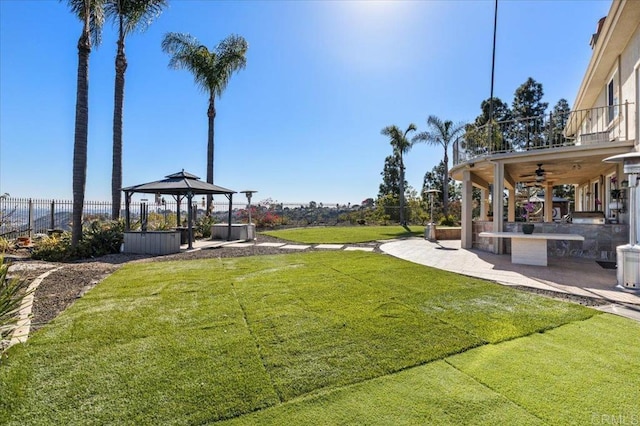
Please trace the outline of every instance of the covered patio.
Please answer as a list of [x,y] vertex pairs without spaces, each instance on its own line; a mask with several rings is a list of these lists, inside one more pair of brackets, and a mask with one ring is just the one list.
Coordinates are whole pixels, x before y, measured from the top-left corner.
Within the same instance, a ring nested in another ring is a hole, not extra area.
[[[187,217],[188,249],[193,249],[193,200],[196,195],[223,195],[227,198],[229,203],[228,216],[228,231],[227,235],[229,239],[232,231],[232,198],[235,191],[205,182],[199,180],[200,178],[183,170],[180,172],[168,175],[162,180],[137,185],[128,187],[122,189],[125,195],[125,252],[127,249],[127,235],[147,233],[146,226],[141,226],[142,231],[131,232],[131,217],[130,210],[131,200],[134,193],[140,193],[160,195],[168,195],[173,196],[178,205],[176,226],[178,229],[181,225],[180,207],[182,202],[186,197],[187,207]],[[179,244],[177,249],[167,248],[174,252],[179,251]],[[162,232],[166,233],[171,231],[159,231],[159,236]],[[143,206],[142,216],[144,217],[145,213]]]
[[[536,224],[536,232],[576,234],[585,236],[585,242],[569,241],[550,242],[550,254],[554,256],[615,259],[615,247],[628,241],[628,212],[612,212],[609,208],[610,189],[606,176],[624,177],[622,165],[603,162],[605,158],[633,150],[633,141],[624,140],[586,146],[582,145],[562,146],[518,152],[508,152],[476,157],[455,165],[451,171],[451,176],[462,183],[462,224],[461,247],[466,249],[478,248],[498,254],[510,252],[510,241],[479,237],[480,232],[521,232],[522,204],[529,201],[529,196],[539,190],[544,191],[544,206]],[[600,224],[579,224],[556,216],[553,203],[553,188],[559,185],[572,185],[576,189],[574,202],[569,211],[598,212],[607,222]],[[480,204],[475,204],[477,217],[473,218],[474,202],[471,191],[474,186],[481,190]],[[618,214],[616,224],[609,220],[613,213]],[[493,194],[506,194],[503,196],[493,196]],[[593,187],[593,192],[585,190]]]

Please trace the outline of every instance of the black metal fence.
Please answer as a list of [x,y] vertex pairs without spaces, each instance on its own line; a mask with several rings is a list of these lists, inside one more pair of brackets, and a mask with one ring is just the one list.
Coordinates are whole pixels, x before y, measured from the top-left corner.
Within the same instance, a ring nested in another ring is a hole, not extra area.
[[[69,200],[60,200],[6,197],[0,197],[0,238],[13,239],[22,236],[34,236],[38,234],[47,234],[53,231],[71,231],[73,202]],[[341,214],[358,208],[359,206],[333,204],[327,205],[313,203],[286,203],[270,202],[251,205],[252,222],[261,227],[288,225],[337,224]],[[178,205],[173,199],[155,198],[130,203],[130,216],[133,224],[140,220],[140,215],[144,204],[147,214],[162,226],[170,227],[183,225],[176,223]],[[83,224],[98,220],[111,220],[111,202],[99,201],[85,201],[83,211]],[[232,208],[232,219],[234,223],[246,222],[248,218],[247,202],[234,201]],[[213,202],[213,212],[214,222],[227,222],[229,205],[227,200]],[[204,199],[194,203],[193,215],[195,220],[207,213]],[[184,201],[180,206],[180,217],[183,222],[187,219],[187,205]],[[121,207],[121,218],[125,213],[124,202]]]

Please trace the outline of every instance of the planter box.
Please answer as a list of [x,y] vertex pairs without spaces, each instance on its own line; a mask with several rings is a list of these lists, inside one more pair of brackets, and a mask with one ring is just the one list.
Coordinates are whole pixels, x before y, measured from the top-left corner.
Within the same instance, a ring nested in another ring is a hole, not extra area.
[[211,238],[215,240],[238,240],[249,241],[255,239],[255,224],[231,224],[231,234],[229,237],[229,224],[214,224],[211,229]]
[[124,242],[123,253],[148,254],[162,255],[176,253],[180,253],[180,232],[176,231],[149,231],[145,232],[124,232]]
[[436,236],[437,240],[461,240],[461,228],[436,228]]

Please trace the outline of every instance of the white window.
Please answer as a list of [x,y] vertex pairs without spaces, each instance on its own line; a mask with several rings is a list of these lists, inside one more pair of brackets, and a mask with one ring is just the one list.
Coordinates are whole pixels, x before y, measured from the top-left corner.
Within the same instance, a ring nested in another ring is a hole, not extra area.
[[611,123],[618,115],[618,107],[619,101],[618,94],[617,73],[616,71],[607,85],[606,96],[607,96],[608,118],[608,123]]

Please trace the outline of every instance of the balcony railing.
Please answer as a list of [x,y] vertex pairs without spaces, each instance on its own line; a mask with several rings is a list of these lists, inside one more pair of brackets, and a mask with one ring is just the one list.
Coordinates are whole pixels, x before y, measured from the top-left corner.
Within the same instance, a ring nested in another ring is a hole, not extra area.
[[594,144],[628,140],[630,135],[629,130],[634,128],[634,104],[628,102],[623,104],[572,111],[561,114],[550,113],[543,116],[497,122],[480,126],[470,125],[462,136],[453,143],[453,161],[454,165],[470,161],[482,157],[505,153],[524,152],[532,150],[547,149],[569,146]]

